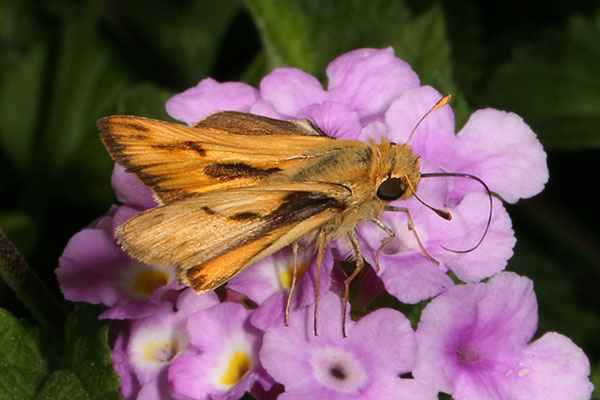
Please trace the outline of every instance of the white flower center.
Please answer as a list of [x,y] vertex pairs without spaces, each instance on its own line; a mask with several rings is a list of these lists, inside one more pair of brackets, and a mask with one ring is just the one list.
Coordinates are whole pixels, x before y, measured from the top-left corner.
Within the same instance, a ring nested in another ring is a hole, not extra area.
[[160,368],[171,363],[177,355],[187,347],[189,339],[185,332],[177,330],[167,329],[163,326],[152,329],[147,328],[137,330],[131,339],[130,348],[131,361],[137,368],[144,369],[155,369]]
[[332,347],[325,347],[314,353],[310,361],[315,379],[324,386],[333,390],[344,393],[354,393],[361,389],[366,383],[368,379],[368,375],[366,370],[360,361],[356,358],[354,354],[343,349]]

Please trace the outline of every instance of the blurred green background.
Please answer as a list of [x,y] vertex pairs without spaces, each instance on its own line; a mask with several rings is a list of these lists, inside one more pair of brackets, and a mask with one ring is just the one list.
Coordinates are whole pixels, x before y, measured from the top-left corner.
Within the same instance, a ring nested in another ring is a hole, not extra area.
[[[116,200],[110,185],[112,161],[100,143],[94,122],[100,117],[121,112],[170,120],[164,110],[164,100],[209,76],[221,81],[240,80],[255,85],[276,66],[296,66],[318,76],[326,86],[324,68],[333,58],[354,48],[394,46],[397,55],[412,64],[424,84],[431,84],[443,92],[452,92],[458,130],[473,110],[487,106],[517,112],[532,126],[548,152],[550,183],[541,195],[509,207],[519,243],[508,268],[534,280],[540,306],[540,333],[555,330],[571,337],[589,356],[598,383],[600,359],[600,213],[596,212],[597,195],[592,184],[598,181],[600,150],[600,2],[591,0],[564,2],[529,1],[480,2],[472,0],[434,1],[349,0],[145,1],[3,0],[0,7],[0,226],[55,296],[62,302],[54,273],[59,255],[70,237],[108,209]],[[44,345],[34,319],[9,288],[0,281],[0,305],[21,321],[18,329],[26,329],[33,347]],[[45,363],[44,375],[53,369],[52,354]],[[0,364],[13,363],[1,355]],[[86,387],[91,398],[98,395]]]

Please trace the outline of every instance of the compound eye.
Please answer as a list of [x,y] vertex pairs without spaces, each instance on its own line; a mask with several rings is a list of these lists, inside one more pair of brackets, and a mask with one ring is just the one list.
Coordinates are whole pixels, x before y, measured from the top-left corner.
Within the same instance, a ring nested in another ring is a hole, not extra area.
[[377,197],[381,199],[381,200],[390,201],[396,200],[402,196],[405,192],[406,186],[403,179],[399,178],[388,178],[379,185],[377,192]]

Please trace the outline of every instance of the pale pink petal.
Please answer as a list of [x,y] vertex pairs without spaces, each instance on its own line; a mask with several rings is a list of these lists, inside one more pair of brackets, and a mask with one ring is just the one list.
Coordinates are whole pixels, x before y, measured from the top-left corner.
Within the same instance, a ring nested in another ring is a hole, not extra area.
[[[454,131],[455,127],[454,113],[450,105],[446,105],[425,116],[435,104],[443,97],[441,93],[429,86],[424,86],[408,90],[391,104],[385,115],[385,120],[389,130],[388,135],[389,139],[399,144],[403,144],[407,142],[411,134],[421,119],[425,117],[412,136],[410,144],[414,152],[423,158],[440,166],[446,165],[448,161],[454,158],[456,139]],[[432,172],[427,169],[422,172]]]
[[[474,112],[458,135],[457,154],[455,163],[452,167],[453,172],[461,172],[473,174],[485,181],[490,188],[508,202],[513,204],[520,198],[528,198],[540,192],[543,188],[548,179],[548,170],[546,162],[546,155],[541,144],[532,130],[520,117],[512,113],[491,109],[487,109]],[[459,198],[470,191],[475,190],[477,183],[463,180],[457,183],[454,196]]]
[[522,360],[507,378],[507,389],[514,398],[548,399],[559,400],[586,400],[590,399],[594,387],[589,378],[590,372],[589,360],[580,348],[569,338],[554,332],[549,332],[528,346],[524,352]]
[[166,104],[166,109],[170,116],[191,125],[199,121],[210,113],[223,110],[244,111],[248,111],[251,105],[258,99],[259,95],[258,91],[249,85],[239,82],[230,82],[220,83],[210,78],[206,78],[198,83],[198,85],[171,97]]
[[325,99],[325,93],[321,84],[316,78],[309,74],[296,68],[277,68],[268,75],[264,77],[260,84],[260,92],[262,99],[272,104],[274,108],[278,113],[291,117],[295,117],[301,109],[311,104],[320,103]]
[[321,104],[313,104],[301,110],[298,115],[298,119],[307,119],[311,121],[317,126],[326,134],[335,138],[352,139],[356,139],[361,131],[361,125],[357,113],[339,103],[325,102]]
[[331,62],[326,71],[329,80],[327,100],[340,103],[357,112],[360,117],[369,119],[384,112],[393,100],[407,90],[419,86],[419,78],[409,64],[395,56],[392,46],[384,49],[363,48],[346,53]]
[[140,208],[142,210],[155,207],[159,204],[154,199],[152,192],[149,187],[145,186],[133,173],[126,172],[125,167],[115,163],[111,178],[111,182],[112,186],[115,191],[117,198],[121,203]]

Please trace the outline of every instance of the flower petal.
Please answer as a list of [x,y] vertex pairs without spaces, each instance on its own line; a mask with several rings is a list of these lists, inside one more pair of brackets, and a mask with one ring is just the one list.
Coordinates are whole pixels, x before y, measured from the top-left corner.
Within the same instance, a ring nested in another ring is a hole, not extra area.
[[111,353],[112,362],[115,370],[118,374],[120,378],[120,391],[123,398],[127,400],[134,399],[140,388],[140,384],[133,372],[129,357],[127,353],[127,344],[129,339],[130,321],[111,321],[109,325],[109,338],[112,338]]
[[361,131],[361,125],[357,113],[341,104],[327,101],[321,104],[312,104],[299,111],[298,118],[304,119],[308,119],[314,123],[325,133],[329,136],[346,139],[356,139]]
[[533,290],[532,282],[528,279],[509,272],[503,272],[492,278],[489,282],[456,286],[436,298],[423,310],[417,331],[418,353],[417,365],[413,372],[414,377],[432,382],[437,389],[450,394],[458,400],[489,398],[523,398],[519,396],[510,396],[512,381],[507,379],[513,369],[521,369],[522,361],[521,353],[537,328],[537,304]]
[[461,366],[456,355],[455,350],[458,342],[462,339],[462,335],[467,335],[477,323],[477,304],[485,295],[485,288],[474,284],[463,286],[457,286],[445,292],[430,302],[423,311],[416,333],[418,348],[417,364],[412,373],[415,378],[424,380],[429,382],[441,392],[452,393],[455,384],[454,380],[461,374]]
[[309,105],[322,102],[325,98],[325,93],[321,84],[315,77],[297,68],[278,68],[263,78],[260,84],[260,92],[262,99],[272,104],[276,111],[281,114],[291,117],[295,117],[301,109]]
[[[384,375],[392,370],[396,373],[390,376],[398,376],[412,370],[416,362],[416,355],[417,351],[415,334],[407,318],[399,311],[387,308],[382,308],[374,311],[361,318],[348,332],[348,346],[355,346],[363,351],[369,353],[372,373]],[[377,340],[365,341],[366,338],[377,338]]]
[[[474,112],[458,134],[457,157],[452,169],[456,172],[466,172],[477,176],[486,182],[489,187],[509,203],[514,203],[520,198],[528,198],[540,192],[543,188],[548,179],[548,170],[546,162],[546,154],[536,136],[529,126],[517,114],[491,109],[487,109]],[[454,195],[458,198],[471,191],[477,183],[464,180],[457,184]]]
[[74,235],[69,241],[59,260],[59,266],[56,271],[61,290],[66,299],[73,301],[84,301],[94,304],[102,303],[110,306],[116,302],[119,297],[119,290],[114,284],[114,279],[118,274],[119,269],[128,262],[127,258],[114,241],[111,232],[103,229],[87,228]]
[[[227,285],[228,288],[244,294],[257,304],[261,304],[274,294],[278,292],[286,292],[290,289],[287,284],[288,277],[293,275],[292,273],[294,260],[291,246],[288,246],[283,249],[257,263],[250,268],[244,271],[230,280]],[[298,268],[302,269],[306,269],[308,261],[303,251],[298,253]]]
[[133,173],[127,173],[125,167],[115,163],[111,178],[111,182],[112,186],[115,191],[117,198],[121,203],[140,208],[143,210],[155,207],[159,204],[154,200],[152,192],[149,187],[145,186]]
[[385,121],[388,127],[388,138],[397,143],[406,143],[419,121],[424,117],[411,139],[410,144],[415,153],[428,160],[440,165],[446,165],[448,161],[454,158],[456,142],[454,131],[455,127],[454,113],[450,105],[446,105],[426,116],[427,112],[442,98],[442,94],[430,86],[424,86],[413,89],[409,89],[392,103],[385,114]]
[[361,118],[369,118],[384,113],[391,102],[405,91],[419,85],[419,78],[409,64],[395,56],[392,46],[384,49],[363,48],[343,54],[330,63],[326,71],[329,80],[327,100],[340,103],[357,112]]
[[198,83],[198,85],[173,96],[166,103],[166,109],[170,116],[191,125],[199,121],[212,112],[223,110],[248,111],[250,106],[258,99],[259,95],[258,91],[249,85],[239,82],[230,82],[220,83],[210,78],[206,78]]
[[506,378],[512,380],[506,385],[510,392],[512,398],[550,399],[561,400],[589,400],[594,388],[588,377],[590,373],[590,366],[589,361],[581,349],[565,336],[554,332],[549,332],[528,346],[524,353],[524,357],[519,368]]
[[242,305],[238,303],[224,302],[210,308],[199,311],[188,319],[187,330],[192,344],[199,349],[199,352],[188,351],[175,360],[169,368],[169,378],[176,393],[197,398],[236,399],[242,396],[258,378],[259,365],[257,355],[260,338],[260,332],[248,324],[249,311]]
[[401,379],[397,378],[386,380],[380,383],[379,393],[379,397],[374,399],[414,400],[439,400],[438,391],[428,382],[416,379]]
[[478,309],[478,315],[479,323],[486,324],[487,329],[493,329],[494,334],[487,333],[488,340],[500,342],[504,344],[511,343],[515,346],[523,345],[532,338],[537,328],[538,319],[537,310],[537,302],[533,288],[533,282],[529,279],[510,272],[503,272],[490,279],[486,285],[486,297],[479,302]]
[[[489,197],[482,193],[470,193],[455,207],[446,208],[454,217],[449,222],[438,219],[431,222],[427,227],[436,226],[437,230],[430,230],[429,241],[427,245],[433,256],[454,272],[462,281],[476,282],[502,271],[513,254],[513,248],[516,242],[510,218],[506,210],[498,199],[492,197],[492,218],[489,228],[484,236],[489,213]],[[446,249],[462,251],[470,249],[477,244],[482,239],[478,247],[465,253],[457,253]]]
[[415,304],[421,301],[428,299],[437,295],[452,287],[453,283],[443,270],[428,259],[422,254],[414,254],[410,256],[402,257],[391,256],[383,254],[380,258],[380,263],[382,270],[380,277],[384,284],[388,292],[402,302],[409,304]]
[[[319,322],[319,335],[315,336],[312,330],[313,307],[294,310],[290,318],[290,323],[287,327],[282,324],[273,324],[265,334],[260,356],[264,366],[274,379],[284,385],[286,391],[278,398],[287,399],[318,398],[345,399],[378,399],[387,398],[393,387],[409,391],[422,392],[421,388],[394,384],[401,374],[410,371],[415,361],[415,342],[414,333],[408,321],[400,312],[390,309],[381,309],[374,311],[355,323],[347,319],[347,338],[342,337],[342,298],[330,292],[322,296],[320,303]],[[413,398],[410,392],[405,392],[406,398]],[[432,397],[415,397],[427,399]]]

